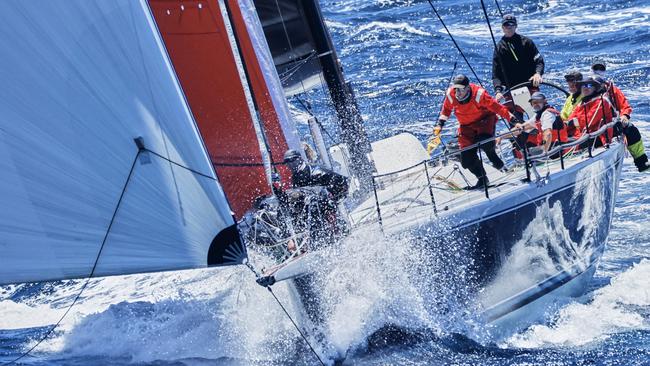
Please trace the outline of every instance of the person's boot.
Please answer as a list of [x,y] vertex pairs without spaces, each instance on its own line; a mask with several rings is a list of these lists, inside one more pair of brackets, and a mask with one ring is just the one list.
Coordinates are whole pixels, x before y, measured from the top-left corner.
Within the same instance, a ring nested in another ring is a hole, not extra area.
[[484,189],[484,187],[489,185],[489,179],[486,177],[488,176],[484,176],[480,177],[475,185],[471,187],[472,190],[483,189]]
[[644,154],[635,159],[634,160],[635,165],[637,168],[639,172],[643,172],[649,169],[650,169],[650,163],[648,162],[648,158],[646,154]]

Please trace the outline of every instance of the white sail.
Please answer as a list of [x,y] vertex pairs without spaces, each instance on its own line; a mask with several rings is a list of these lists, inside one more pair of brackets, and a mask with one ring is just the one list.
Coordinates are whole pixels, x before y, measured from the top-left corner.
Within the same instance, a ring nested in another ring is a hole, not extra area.
[[[208,250],[215,236],[234,224],[228,204],[215,176],[194,122],[185,101],[146,3],[128,0],[51,0],[47,1],[4,1],[0,13],[0,208],[0,284],[61,279],[90,276],[101,249],[94,276],[202,267],[207,265]],[[176,165],[149,152],[139,153],[134,140],[141,136],[146,148],[183,166]]]

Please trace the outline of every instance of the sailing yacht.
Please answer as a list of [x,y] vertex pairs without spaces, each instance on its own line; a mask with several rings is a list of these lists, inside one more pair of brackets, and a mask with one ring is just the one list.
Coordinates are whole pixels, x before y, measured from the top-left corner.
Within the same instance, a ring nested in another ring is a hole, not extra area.
[[[315,80],[324,80],[337,112],[343,143],[319,150],[321,162],[349,176],[354,183],[347,206],[348,230],[379,229],[388,239],[409,238],[430,249],[427,261],[448,261],[452,281],[466,280],[486,323],[505,330],[522,326],[554,300],[583,293],[602,255],[612,217],[623,156],[623,143],[615,141],[599,149],[575,150],[558,160],[534,155],[508,174],[488,169],[493,186],[484,191],[466,191],[468,174],[455,163],[452,151],[432,158],[414,136],[405,134],[370,143],[351,88],[346,81],[316,0],[214,0],[160,0],[116,1],[55,0],[46,2],[11,2],[4,4],[0,25],[1,58],[0,139],[3,177],[0,188],[3,205],[0,211],[0,284],[7,284],[173,270],[248,263],[246,244],[256,251],[256,238],[243,240],[236,226],[248,215],[261,215],[257,197],[273,196],[275,183],[287,185],[291,177],[281,158],[287,149],[303,150],[286,97],[316,86]],[[318,329],[322,319],[309,278],[323,257],[307,231],[276,237],[275,247],[282,249],[275,266],[262,271],[259,283],[267,286],[279,281],[289,281],[297,302],[304,308],[306,329]],[[445,242],[462,241],[466,250],[457,262],[445,253]],[[313,141],[322,141],[315,122]],[[519,253],[533,254],[521,264]]]

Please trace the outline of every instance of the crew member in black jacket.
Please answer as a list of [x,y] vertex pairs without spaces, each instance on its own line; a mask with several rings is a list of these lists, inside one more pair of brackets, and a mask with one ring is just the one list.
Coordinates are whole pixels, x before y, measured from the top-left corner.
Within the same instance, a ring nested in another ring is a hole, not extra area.
[[531,93],[538,90],[537,88],[542,81],[545,65],[543,57],[532,40],[516,33],[517,21],[514,15],[508,14],[503,17],[502,22],[502,28],[504,35],[498,44],[493,56],[493,83],[495,91],[495,97],[498,101],[503,98],[503,91],[524,82],[531,81],[534,88]]

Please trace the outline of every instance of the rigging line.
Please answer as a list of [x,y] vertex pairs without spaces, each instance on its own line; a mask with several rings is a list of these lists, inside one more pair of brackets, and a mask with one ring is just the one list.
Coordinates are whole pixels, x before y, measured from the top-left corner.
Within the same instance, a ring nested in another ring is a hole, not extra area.
[[[490,22],[489,18],[484,1],[480,0],[482,8],[494,46],[494,52],[498,57],[502,75],[505,80],[506,85],[510,85],[504,66],[501,56],[498,52],[497,48],[498,48],[497,44]],[[511,129],[510,125],[503,118],[499,118],[505,125],[507,130]],[[514,143],[521,152],[522,147],[519,143],[517,139],[513,139]],[[513,97],[512,103],[516,107],[515,101]],[[525,146],[523,148],[527,148]]]
[[457,49],[465,61],[474,76],[480,85],[484,87],[480,79],[462,50],[447,27],[443,20],[436,9],[431,0],[427,0],[433,11],[441,23]]
[[304,101],[299,98],[298,95],[294,95],[294,97],[310,116],[314,118],[316,122],[322,131],[324,131],[327,136],[331,141],[333,143],[337,144],[339,143],[328,131],[316,117],[313,112],[311,106],[308,101]]
[[[265,286],[291,322],[302,338],[322,366],[325,366],[325,364],[319,355],[311,344],[306,336],[297,324],[293,319],[282,303],[272,290],[271,286]],[[247,260],[244,264],[251,270],[258,279],[261,278],[259,274]]]
[[116,217],[126,191],[134,171],[138,158],[143,150],[144,149],[139,149],[132,163],[129,173],[121,191],[120,196],[116,205],[107,229],[96,257],[93,266],[89,275],[86,279],[80,290],[62,316],[45,334],[41,339],[28,350],[15,359],[2,365],[10,365],[15,364],[20,360],[28,355],[50,336],[53,332],[60,324],[68,314],[73,307],[77,302],[93,277],[103,250]]
[[[275,0],[275,3],[280,19],[290,52],[290,57],[291,61],[293,59],[295,55],[295,51],[290,38],[283,15],[282,16],[282,11],[280,6],[278,0]],[[300,81],[303,91],[306,91],[303,80],[301,77]]]
[[501,56],[498,52],[497,48],[498,48],[497,44],[491,25],[484,1],[480,0],[482,8],[491,37],[494,47],[494,53],[497,54],[502,74],[505,80],[504,80],[507,85],[511,85],[508,79],[505,71],[503,62],[501,58]]
[[290,68],[286,71],[283,74],[279,75],[281,82],[286,82],[290,78],[303,67],[306,63],[310,61],[319,55],[315,52],[317,51],[312,51],[309,55],[309,56],[298,61]]
[[499,4],[499,1],[497,0],[495,0],[495,3],[501,17],[503,18],[504,15]]

